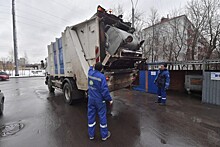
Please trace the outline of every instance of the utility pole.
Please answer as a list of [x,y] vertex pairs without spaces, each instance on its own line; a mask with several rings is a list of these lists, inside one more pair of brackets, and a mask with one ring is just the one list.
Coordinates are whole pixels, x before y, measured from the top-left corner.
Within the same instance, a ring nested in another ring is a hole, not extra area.
[[152,23],[153,29],[153,33],[152,46],[152,51],[151,49],[152,53],[152,61],[151,61],[153,64],[154,60],[154,42],[155,37],[154,33],[155,35],[154,31],[155,32],[154,28],[155,30],[154,26],[155,28],[154,23]]
[[132,7],[132,26],[134,29],[134,7]]
[[15,0],[12,0],[12,12],[13,26],[13,35],[14,49],[14,54],[15,68],[15,76],[19,76],[18,69],[18,57],[17,44],[17,40],[16,27],[15,12]]
[[134,29],[134,5],[133,0],[131,0],[132,6],[132,26]]

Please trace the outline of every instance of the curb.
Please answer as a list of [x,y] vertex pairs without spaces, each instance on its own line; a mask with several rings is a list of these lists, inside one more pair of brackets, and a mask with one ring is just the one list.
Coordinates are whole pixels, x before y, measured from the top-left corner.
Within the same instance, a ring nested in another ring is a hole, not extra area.
[[41,77],[46,77],[44,76],[18,76],[14,77],[9,77],[9,79],[12,78],[28,78]]

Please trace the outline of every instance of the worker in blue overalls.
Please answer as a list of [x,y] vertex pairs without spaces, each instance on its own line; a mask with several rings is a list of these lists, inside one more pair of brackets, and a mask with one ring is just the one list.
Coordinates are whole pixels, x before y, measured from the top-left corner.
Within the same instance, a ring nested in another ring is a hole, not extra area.
[[158,93],[158,98],[156,102],[154,103],[160,103],[160,105],[164,105],[162,106],[166,105],[166,91],[169,87],[170,83],[170,75],[168,70],[167,69],[167,64],[162,64],[164,65],[161,65],[159,70],[158,73],[158,74],[154,82],[157,86],[158,88],[157,95]]
[[110,136],[111,134],[108,130],[107,126],[106,109],[106,101],[109,101],[111,105],[113,102],[111,97],[110,94],[106,80],[106,77],[101,72],[103,68],[102,64],[99,62],[94,65],[96,66],[91,66],[88,72],[88,131],[90,140],[93,140],[95,135],[96,115],[98,113],[100,125],[100,129],[101,135],[103,141],[107,140]]

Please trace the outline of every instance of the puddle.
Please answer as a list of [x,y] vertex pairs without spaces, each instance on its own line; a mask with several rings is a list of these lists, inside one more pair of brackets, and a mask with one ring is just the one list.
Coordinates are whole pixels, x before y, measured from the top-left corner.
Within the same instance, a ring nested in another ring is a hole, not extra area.
[[24,124],[20,123],[14,123],[10,124],[4,125],[0,127],[0,137],[5,137],[10,136],[15,134],[24,128]]
[[[48,96],[48,91],[43,90],[39,89],[38,89],[34,91],[36,93],[37,97],[41,99],[45,99],[45,97]],[[45,96],[45,95],[46,95],[47,96]]]

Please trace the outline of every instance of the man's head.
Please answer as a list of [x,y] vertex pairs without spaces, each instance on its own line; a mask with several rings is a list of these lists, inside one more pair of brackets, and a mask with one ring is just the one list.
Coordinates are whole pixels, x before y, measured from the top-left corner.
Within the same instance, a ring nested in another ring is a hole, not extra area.
[[162,70],[166,69],[167,68],[167,64],[165,63],[161,65],[160,68]]
[[97,62],[95,65],[95,70],[100,71],[100,73],[103,68],[102,63],[101,62]]

